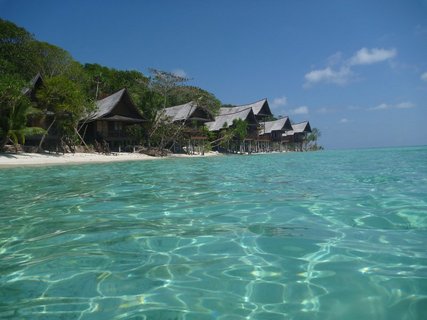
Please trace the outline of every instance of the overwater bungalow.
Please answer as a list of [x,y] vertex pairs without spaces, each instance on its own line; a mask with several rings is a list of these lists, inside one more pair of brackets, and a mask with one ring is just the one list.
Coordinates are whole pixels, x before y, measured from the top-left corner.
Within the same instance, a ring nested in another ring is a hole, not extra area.
[[268,138],[272,141],[281,141],[282,139],[282,135],[287,131],[291,131],[294,129],[293,128],[290,121],[288,117],[284,117],[277,120],[264,122],[264,126],[265,127],[260,130],[260,136]]
[[82,118],[80,132],[85,141],[91,143],[107,145],[109,149],[120,150],[124,147],[131,146],[137,143],[126,128],[132,125],[141,125],[146,120],[134,103],[126,88],[121,90],[101,100],[97,101],[95,110],[83,119]]
[[294,124],[292,124],[292,130],[286,131],[286,132],[282,134],[282,142],[287,146],[285,147],[289,150],[293,150],[291,149],[302,151],[302,146],[305,140],[306,140],[307,134],[311,132],[311,127],[309,121],[305,121],[300,123]]
[[169,107],[159,112],[156,118],[171,123],[178,124],[184,141],[173,141],[173,147],[175,152],[177,149],[184,150],[190,154],[197,152],[203,153],[203,147],[207,137],[201,129],[206,122],[214,121],[214,116],[208,109],[198,105],[196,102],[192,101],[185,104]]
[[267,147],[267,151],[282,151],[282,135],[287,131],[293,130],[291,123],[288,117],[284,117],[277,120],[264,122],[260,130],[260,141],[267,141],[262,144]]

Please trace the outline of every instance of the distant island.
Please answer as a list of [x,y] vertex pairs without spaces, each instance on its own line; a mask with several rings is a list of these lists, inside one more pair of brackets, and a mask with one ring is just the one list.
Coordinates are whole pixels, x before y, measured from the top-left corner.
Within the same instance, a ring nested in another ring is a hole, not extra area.
[[54,45],[36,40],[28,31],[8,21],[0,19],[0,106],[0,151],[53,152],[60,153],[95,152],[108,154],[112,152],[139,152],[154,156],[163,156],[171,153],[202,154],[212,151],[223,153],[248,153],[322,150],[317,141],[321,134],[317,128],[312,128],[309,121],[295,123],[287,116],[275,117],[271,111],[267,99],[240,105],[224,105],[211,93],[206,90],[186,84],[190,79],[166,71],[151,69],[149,78],[138,71],[117,70],[96,64],[80,64],[65,50]]

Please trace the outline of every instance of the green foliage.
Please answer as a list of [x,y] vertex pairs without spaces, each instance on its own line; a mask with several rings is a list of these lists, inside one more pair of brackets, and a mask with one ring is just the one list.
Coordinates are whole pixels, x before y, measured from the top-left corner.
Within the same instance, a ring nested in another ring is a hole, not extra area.
[[135,71],[122,71],[102,66],[98,64],[85,64],[83,67],[88,78],[87,89],[88,95],[94,99],[101,99],[124,88],[127,88],[134,102],[137,106],[141,104],[141,99],[148,89],[148,78],[144,76],[141,72]]
[[207,91],[197,87],[191,86],[178,86],[171,89],[169,95],[168,106],[172,106],[184,104],[192,101],[196,102],[198,106],[205,108],[213,114],[217,114],[222,103],[212,94]]
[[56,132],[59,140],[76,141],[76,128],[79,121],[91,106],[91,103],[78,85],[64,76],[57,76],[45,80],[44,85],[37,93],[37,97],[39,104],[44,110],[45,113],[53,115],[49,128],[55,123],[54,131]]
[[163,98],[163,108],[173,105],[168,102],[170,98],[170,94],[173,89],[180,85],[181,85],[189,80],[188,78],[182,77],[169,72],[163,71],[156,69],[151,68],[150,71],[151,75],[150,82],[150,88],[154,91],[160,94]]
[[26,95],[22,94],[22,89],[25,83],[16,76],[4,75],[0,75],[0,150],[2,150],[9,139],[12,141],[15,146],[19,143],[25,143],[25,136],[44,132],[41,128],[31,127],[27,127],[27,117],[36,111],[35,110]]
[[247,122],[241,119],[235,119],[233,122],[232,129],[233,137],[237,139],[238,141],[242,141],[247,136],[247,132],[248,126]]
[[126,127],[126,131],[129,135],[131,137],[139,144],[142,144],[144,140],[145,136],[145,131],[141,125],[135,124]]
[[31,44],[31,49],[33,53],[34,57],[32,62],[35,68],[34,73],[40,72],[43,78],[52,77],[60,75],[65,75],[69,73],[73,65],[74,60],[68,52],[58,47],[45,42],[33,41]]
[[31,44],[34,40],[32,35],[23,28],[17,26],[13,23],[2,19],[0,19],[0,72],[4,74],[13,74],[25,80],[29,79],[36,74],[32,65],[33,55]]
[[321,133],[319,129],[317,128],[313,128],[311,133],[308,134],[306,140],[304,144],[304,148],[307,152],[308,150],[312,151],[323,150],[323,147],[318,145],[317,142],[320,137],[321,137]]

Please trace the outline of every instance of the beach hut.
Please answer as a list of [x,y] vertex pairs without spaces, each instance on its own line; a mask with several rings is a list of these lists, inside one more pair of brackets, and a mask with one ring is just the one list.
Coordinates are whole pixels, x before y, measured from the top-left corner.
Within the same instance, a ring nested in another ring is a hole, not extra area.
[[294,124],[292,124],[292,130],[286,131],[286,132],[282,134],[282,142],[286,145],[287,149],[295,149],[301,151],[302,151],[302,146],[305,140],[306,140],[307,134],[311,132],[311,127],[309,121],[305,121],[300,123]]
[[217,132],[223,129],[226,129],[232,126],[234,120],[242,120],[247,122],[248,126],[248,132],[252,133],[256,132],[258,123],[254,114],[252,108],[248,107],[247,108],[233,107],[223,107],[219,109],[219,114],[216,116],[214,121],[208,122],[206,124],[208,130],[213,132]]
[[264,140],[268,141],[269,145],[268,146],[269,150],[282,151],[282,135],[287,131],[293,130],[291,123],[288,117],[284,117],[277,120],[264,122],[260,130],[260,138]]
[[137,143],[126,128],[132,125],[141,125],[146,120],[133,102],[126,88],[121,90],[95,103],[95,110],[81,120],[80,132],[83,138],[89,143],[102,144],[110,149],[120,150],[126,146],[131,146]]
[[177,129],[182,135],[183,141],[172,140],[174,151],[185,150],[188,154],[193,154],[197,152],[204,154],[204,145],[207,137],[203,132],[202,128],[205,123],[215,120],[213,114],[207,109],[193,101],[192,101],[185,104],[169,107],[160,111],[157,116],[157,121],[163,121],[177,125]]
[[159,112],[158,117],[162,118],[173,123],[180,123],[184,124],[188,127],[199,127],[207,122],[215,120],[212,113],[205,108],[199,105],[193,101],[184,104],[170,107],[166,108]]
[[244,109],[249,108],[251,108],[258,122],[260,123],[266,119],[267,118],[272,116],[273,115],[270,109],[267,99],[263,99],[256,102],[248,104],[236,106],[236,108]]
[[219,135],[222,130],[226,130],[234,125],[235,121],[240,120],[247,122],[247,134],[244,140],[240,142],[238,146],[232,146],[232,148],[228,147],[228,150],[234,152],[236,147],[241,152],[251,152],[252,148],[252,141],[258,139],[258,122],[251,107],[244,108],[238,107],[223,107],[219,109],[219,114],[215,117],[215,121],[209,122],[205,124],[210,132],[215,132]]
[[281,141],[282,139],[282,134],[286,132],[287,131],[291,131],[294,129],[293,128],[290,121],[288,117],[284,117],[277,120],[271,121],[267,121],[264,123],[264,127],[260,131],[260,136],[268,137],[269,138],[273,141]]

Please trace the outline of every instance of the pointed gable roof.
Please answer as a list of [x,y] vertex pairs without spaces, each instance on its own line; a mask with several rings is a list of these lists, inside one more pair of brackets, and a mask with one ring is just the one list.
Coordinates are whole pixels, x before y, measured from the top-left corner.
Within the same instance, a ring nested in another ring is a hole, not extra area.
[[295,124],[292,124],[292,130],[287,131],[282,135],[285,136],[291,136],[295,134],[296,133],[301,133],[312,132],[311,127],[308,120],[303,122]]
[[197,119],[206,121],[213,120],[212,114],[207,110],[199,106],[193,101],[184,104],[167,108],[159,115],[164,116],[168,118],[171,122],[180,121],[185,121],[194,117],[192,116],[195,115],[196,111],[200,111],[205,114],[207,118],[203,118],[198,117]]
[[237,106],[237,108],[243,108],[241,109],[248,108],[252,108],[253,112],[255,116],[272,116],[272,113],[269,107],[269,105],[267,99],[263,99],[256,102],[249,104]]
[[273,121],[269,121],[264,123],[264,129],[261,130],[261,134],[269,134],[273,131],[282,131],[293,130],[292,126],[288,117],[283,117],[283,118]]
[[238,120],[239,119],[243,120],[247,120],[253,123],[256,123],[256,119],[251,107],[244,108],[238,107],[228,107],[224,108],[220,108],[219,115],[215,119],[215,121],[207,122],[206,125],[210,131],[217,131],[223,129],[225,124],[227,128],[232,126],[234,120]]
[[26,87],[22,90],[22,94],[27,95],[31,95],[34,90],[40,87],[43,83],[43,79],[40,73],[37,73],[37,75],[33,77],[29,83],[28,87]]
[[305,121],[300,123],[294,124],[292,126],[293,130],[295,133],[310,132],[312,131],[310,126],[309,121]]
[[[126,88],[124,88],[113,94],[103,99],[96,101],[95,105],[96,105],[95,111],[90,114],[86,119],[90,121],[101,119],[120,120],[139,120],[143,121],[144,119],[137,107],[134,104]],[[113,114],[114,108],[122,101],[126,101],[127,104],[138,117],[139,118],[133,118],[127,117],[120,115]]]

